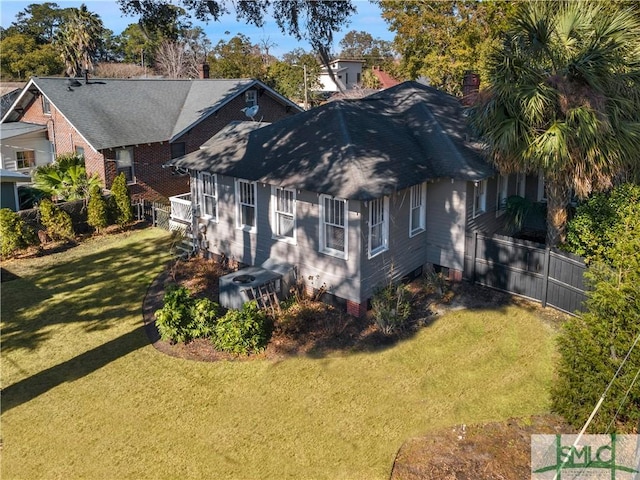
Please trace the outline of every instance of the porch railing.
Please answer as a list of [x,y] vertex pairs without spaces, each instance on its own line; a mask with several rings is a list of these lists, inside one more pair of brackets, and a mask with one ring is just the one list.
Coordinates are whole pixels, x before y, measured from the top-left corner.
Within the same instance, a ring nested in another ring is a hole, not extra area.
[[192,212],[191,193],[184,194],[175,196],[169,198],[171,205],[171,219],[179,222],[191,224],[192,220]]

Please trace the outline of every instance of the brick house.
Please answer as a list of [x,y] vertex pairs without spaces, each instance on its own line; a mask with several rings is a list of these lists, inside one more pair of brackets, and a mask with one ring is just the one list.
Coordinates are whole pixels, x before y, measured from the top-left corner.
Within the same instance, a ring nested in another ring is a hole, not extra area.
[[[204,78],[191,80],[141,79],[93,79],[86,83],[64,78],[43,78],[33,77],[0,122],[0,127],[15,122],[44,127],[40,135],[50,143],[50,151],[59,154],[77,152],[84,155],[87,173],[99,175],[108,190],[117,174],[125,172],[132,197],[159,201],[189,191],[189,177],[162,166],[169,160],[197,150],[207,140],[232,121],[246,120],[245,107],[259,105],[259,113],[254,117],[256,121],[272,122],[302,111],[298,106],[259,81],[250,79],[221,80]],[[3,143],[3,156],[19,155]]]

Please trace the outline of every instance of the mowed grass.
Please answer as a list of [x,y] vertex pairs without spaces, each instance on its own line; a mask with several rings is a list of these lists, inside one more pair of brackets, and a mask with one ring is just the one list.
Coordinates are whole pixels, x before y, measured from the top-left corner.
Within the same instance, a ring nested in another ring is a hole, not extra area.
[[7,262],[2,266],[22,278],[2,284],[2,479],[118,479],[209,478],[232,479],[388,479],[395,454],[405,439],[445,426],[502,419],[547,411],[554,353],[553,332],[531,311],[517,307],[449,313],[407,340],[378,352],[343,353],[322,358],[298,357],[276,362],[267,360],[203,363],[168,357],[151,347],[142,328],[141,304],[147,287],[167,259],[168,235],[158,230],[147,230],[90,241],[63,253],[37,259]]

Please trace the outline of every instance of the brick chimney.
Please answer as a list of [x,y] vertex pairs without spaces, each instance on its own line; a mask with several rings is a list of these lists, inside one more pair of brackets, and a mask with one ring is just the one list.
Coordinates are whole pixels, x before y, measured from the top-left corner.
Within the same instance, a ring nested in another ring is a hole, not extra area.
[[210,67],[207,63],[203,63],[198,65],[198,71],[200,80],[201,79],[209,79],[210,77]]
[[480,80],[479,74],[470,71],[466,71],[464,77],[463,83],[462,90],[463,95],[462,100],[463,105],[468,106],[472,105],[475,101],[477,97],[477,93],[479,92]]

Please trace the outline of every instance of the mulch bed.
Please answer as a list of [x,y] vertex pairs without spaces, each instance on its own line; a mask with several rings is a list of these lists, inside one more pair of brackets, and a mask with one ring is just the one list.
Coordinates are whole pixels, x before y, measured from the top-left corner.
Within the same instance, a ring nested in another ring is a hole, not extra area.
[[161,340],[155,324],[154,312],[163,307],[163,298],[166,288],[171,285],[181,285],[186,287],[197,297],[206,297],[218,302],[218,278],[230,271],[217,262],[198,257],[185,261],[171,261],[150,286],[143,303],[143,314],[145,329],[151,342],[156,349],[171,356],[200,361],[268,359],[281,359],[288,356],[299,355],[318,357],[345,352],[373,351],[390,347],[402,339],[411,336],[421,327],[429,324],[448,311],[463,308],[494,308],[511,304],[519,304],[530,309],[536,309],[544,321],[556,326],[567,316],[552,309],[543,309],[538,305],[502,292],[463,282],[447,285],[444,295],[437,293],[422,277],[408,284],[412,298],[413,315],[407,328],[391,335],[383,334],[375,324],[370,314],[357,319],[336,308],[312,299],[302,299],[286,311],[276,323],[270,343],[263,353],[239,356],[215,350],[208,339],[197,339],[187,343],[172,344]]

